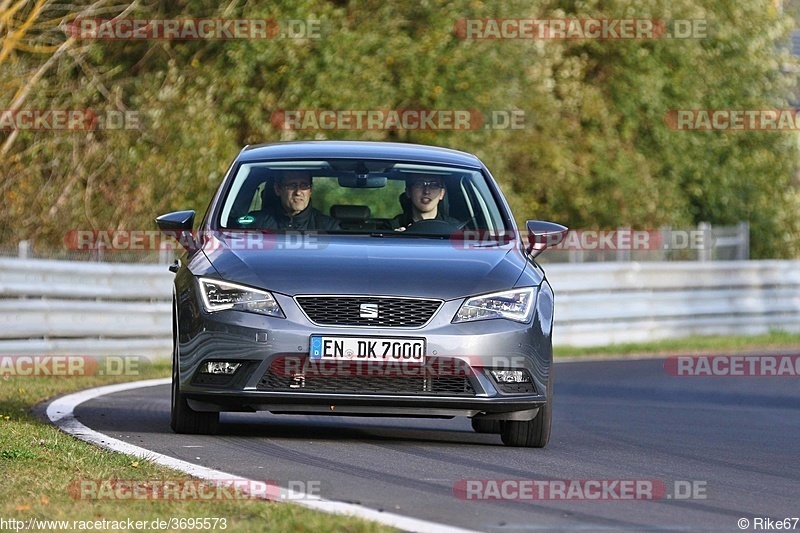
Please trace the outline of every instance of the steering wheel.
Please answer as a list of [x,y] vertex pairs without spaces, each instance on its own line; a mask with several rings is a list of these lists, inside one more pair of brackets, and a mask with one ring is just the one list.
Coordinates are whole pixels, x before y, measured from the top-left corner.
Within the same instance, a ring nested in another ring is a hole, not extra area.
[[458,229],[454,224],[443,220],[431,219],[423,219],[408,226],[405,233],[414,234],[420,234],[448,236]]
[[[473,216],[467,220],[457,226],[457,229],[460,230],[466,229],[469,225],[476,222],[477,221],[476,217]],[[477,229],[476,225],[475,227],[474,225],[474,229]]]

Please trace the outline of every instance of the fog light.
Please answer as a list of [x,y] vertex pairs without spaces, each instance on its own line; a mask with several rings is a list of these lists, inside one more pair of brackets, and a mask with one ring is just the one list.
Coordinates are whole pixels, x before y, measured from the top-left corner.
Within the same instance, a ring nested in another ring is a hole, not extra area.
[[493,378],[499,383],[530,383],[531,379],[527,372],[520,370],[491,370],[490,372]]
[[212,361],[204,364],[201,368],[200,373],[209,374],[228,374],[226,375],[234,374],[241,365],[241,363],[232,363],[228,362]]

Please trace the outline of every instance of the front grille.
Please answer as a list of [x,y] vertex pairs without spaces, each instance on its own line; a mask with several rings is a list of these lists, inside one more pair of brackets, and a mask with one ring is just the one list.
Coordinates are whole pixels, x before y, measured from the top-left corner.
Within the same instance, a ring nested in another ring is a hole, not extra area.
[[428,365],[420,366],[378,363],[373,361],[369,363],[346,361],[312,361],[304,356],[284,356],[275,358],[256,387],[260,390],[282,392],[344,393],[459,396],[475,396],[475,391],[469,378],[468,369],[451,363],[447,360],[436,361],[437,358],[429,358]]
[[497,385],[501,392],[507,394],[519,394],[523,393],[530,394],[536,394],[536,389],[533,383],[529,382],[527,383],[498,383]]
[[[390,297],[352,296],[297,296],[296,300],[298,304],[312,322],[319,325],[332,326],[412,327],[421,327],[430,320],[442,304],[441,300]],[[369,310],[362,309],[362,304],[371,304]],[[377,306],[377,313],[373,312]]]
[[236,376],[235,374],[213,374],[197,373],[192,380],[192,385],[206,385],[224,387],[230,386],[233,381],[235,380]]

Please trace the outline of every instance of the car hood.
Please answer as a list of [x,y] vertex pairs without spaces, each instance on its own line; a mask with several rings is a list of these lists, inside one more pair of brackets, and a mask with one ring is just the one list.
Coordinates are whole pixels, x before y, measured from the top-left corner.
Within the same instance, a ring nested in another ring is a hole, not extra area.
[[221,278],[292,296],[300,294],[366,294],[441,298],[445,300],[512,288],[526,266],[526,260],[514,244],[465,250],[448,240],[413,237],[389,237],[314,235],[314,240],[299,244],[299,236],[291,243],[278,236],[261,250],[249,246],[238,246],[237,242],[223,236],[205,244],[203,251]]

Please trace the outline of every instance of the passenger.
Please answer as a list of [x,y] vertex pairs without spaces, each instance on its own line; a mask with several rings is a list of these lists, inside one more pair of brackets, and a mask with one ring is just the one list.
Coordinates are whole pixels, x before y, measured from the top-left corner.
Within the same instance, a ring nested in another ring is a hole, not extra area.
[[325,215],[320,211],[311,206],[312,180],[309,174],[303,171],[286,171],[274,184],[274,191],[280,200],[280,207],[272,212],[266,212],[256,226],[263,229],[276,230],[318,230],[325,231],[341,229],[340,223],[337,219]]
[[[406,180],[405,196],[408,198],[407,205],[403,205],[403,213],[395,217],[392,221],[392,228],[398,231],[403,231],[416,222],[423,220],[439,220],[457,226],[459,221],[449,216],[443,207],[446,191],[442,179],[437,176],[429,176],[416,174]],[[401,195],[401,204],[404,203]]]

